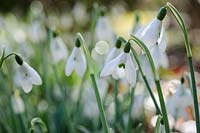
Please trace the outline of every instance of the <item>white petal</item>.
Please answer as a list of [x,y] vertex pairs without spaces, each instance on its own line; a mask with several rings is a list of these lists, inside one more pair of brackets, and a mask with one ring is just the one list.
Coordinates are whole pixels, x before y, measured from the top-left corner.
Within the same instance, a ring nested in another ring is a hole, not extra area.
[[168,68],[169,66],[169,61],[166,53],[164,52],[161,53],[160,63],[163,68]]
[[123,78],[125,75],[125,71],[123,67],[121,67],[119,68],[118,66],[112,74],[112,77],[117,80]]
[[158,43],[159,49],[163,52],[165,52],[167,43],[166,38],[166,36],[165,31],[163,25],[162,28],[159,39],[158,38]]
[[35,85],[41,85],[42,83],[42,81],[40,75],[30,66],[28,66],[30,65],[25,62],[23,62],[23,66],[27,69],[30,77],[31,83]]
[[61,60],[64,59],[65,59],[66,55],[67,57],[67,52],[66,47],[63,41],[60,37],[55,37],[57,38],[52,39],[50,46],[50,48],[52,56],[54,62],[56,63]]
[[79,48],[78,51],[77,56],[76,54],[75,70],[78,76],[79,75],[80,77],[84,77],[83,76],[87,68],[87,64],[85,56],[82,50]]
[[21,85],[23,90],[24,90],[25,93],[29,93],[32,89],[32,85],[31,81],[27,80],[23,80],[22,82],[21,80]]
[[65,69],[65,74],[66,76],[70,76],[73,70],[74,70],[75,64],[75,59],[78,49],[77,47],[74,47],[72,52],[67,61]]
[[97,39],[98,40],[110,41],[109,42],[111,41],[113,37],[113,33],[112,30],[111,25],[108,18],[104,16],[105,17],[100,17],[97,22],[95,30],[95,35]]
[[158,46],[159,45],[156,45],[150,49],[150,52],[152,56],[153,60],[154,63],[156,68],[159,68],[160,66],[160,57],[161,59],[160,55],[161,57],[161,52]]
[[146,26],[141,33],[140,36],[138,36],[145,44],[149,49],[156,44],[157,40],[158,40],[161,29],[162,23],[160,20],[156,19],[154,19],[151,23]]
[[105,63],[107,63],[115,57],[120,53],[120,49],[118,49],[115,47],[113,48],[112,48],[107,57]]
[[118,66],[122,60],[124,56],[124,53],[121,53],[121,54],[106,64],[102,70],[100,76],[102,77],[107,76],[113,73]]
[[107,53],[109,49],[109,44],[105,41],[98,41],[95,46],[95,49],[98,54],[103,55]]
[[127,54],[127,58],[125,66],[125,75],[127,80],[131,86],[132,87],[134,87],[136,83],[136,75],[137,77],[136,67],[135,67],[131,58],[130,54]]

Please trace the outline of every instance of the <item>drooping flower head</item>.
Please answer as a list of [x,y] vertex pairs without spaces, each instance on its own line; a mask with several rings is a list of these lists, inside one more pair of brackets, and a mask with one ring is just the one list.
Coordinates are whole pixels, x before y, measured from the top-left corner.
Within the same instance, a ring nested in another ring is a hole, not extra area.
[[19,66],[18,73],[18,79],[19,83],[24,91],[25,93],[29,93],[32,89],[33,85],[41,85],[42,83],[41,77],[40,76],[28,63],[24,62],[20,56],[19,55],[15,55],[15,59]]
[[131,46],[129,42],[127,42],[126,47],[125,45],[124,51],[115,58],[110,61],[107,63],[106,63],[101,72],[100,76],[103,77],[110,75],[114,76],[112,77],[116,79],[117,79],[125,77],[128,82],[132,87],[135,86],[136,82],[136,66],[134,64],[130,54],[130,50]]
[[74,69],[76,73],[76,74],[81,77],[83,77],[84,74],[87,68],[87,65],[86,58],[83,51],[81,47],[81,43],[79,39],[77,38],[75,43],[75,47],[73,49],[71,54],[68,59],[66,64],[65,71],[66,76],[70,76],[72,73]]
[[59,37],[57,33],[53,32],[53,36],[50,43],[50,49],[53,61],[54,62],[56,63],[60,61],[61,60],[65,59],[67,55],[67,49],[61,37],[60,36]]
[[166,10],[163,6],[159,11],[159,12],[157,16],[157,18],[153,19],[146,27],[142,28],[139,30],[138,31],[135,35],[137,37],[143,41],[149,49],[156,44],[157,41],[160,35],[162,25],[162,21],[164,18],[166,14]]

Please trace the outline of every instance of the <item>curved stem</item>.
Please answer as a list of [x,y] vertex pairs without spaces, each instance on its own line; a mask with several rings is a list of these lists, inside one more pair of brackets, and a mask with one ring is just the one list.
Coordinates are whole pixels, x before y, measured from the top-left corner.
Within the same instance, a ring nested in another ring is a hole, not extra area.
[[200,133],[200,122],[199,113],[198,100],[196,86],[195,76],[194,72],[194,68],[192,58],[192,53],[188,37],[186,28],[183,20],[180,14],[176,8],[171,4],[168,2],[166,5],[166,6],[171,12],[175,17],[175,18],[177,21],[182,31],[185,43],[186,50],[187,54],[188,62],[189,62],[190,72],[192,84],[193,99],[195,112],[196,124],[197,133]]
[[159,133],[159,128],[162,120],[162,116],[160,115],[159,114],[156,122],[155,131],[155,133]]
[[136,62],[138,66],[138,68],[141,74],[146,86],[153,101],[157,112],[159,114],[161,114],[161,112],[157,102],[151,89],[149,84],[147,80],[147,78],[142,69],[140,62],[138,58],[137,53],[134,48],[131,47],[131,51],[134,56]]
[[153,61],[152,57],[148,49],[144,43],[139,39],[136,37],[132,35],[131,34],[132,39],[128,40],[131,41],[131,40],[133,41],[146,53],[151,67],[153,74],[154,78],[154,82],[155,82],[159,98],[161,108],[163,116],[163,120],[165,127],[166,132],[169,133],[170,131],[169,123],[168,120],[167,113],[164,100],[161,87],[160,83],[159,76],[156,70],[155,65]]

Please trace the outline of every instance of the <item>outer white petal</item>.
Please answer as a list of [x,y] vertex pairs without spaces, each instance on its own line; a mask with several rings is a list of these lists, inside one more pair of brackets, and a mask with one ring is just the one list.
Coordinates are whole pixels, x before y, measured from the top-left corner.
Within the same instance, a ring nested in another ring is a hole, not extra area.
[[60,37],[55,37],[57,38],[52,39],[50,46],[50,48],[52,56],[54,62],[56,63],[61,60],[64,59],[65,59],[66,55],[67,57],[67,52],[66,47],[63,41]]
[[23,90],[24,90],[25,93],[29,93],[32,89],[32,83],[28,80],[24,80],[20,82]]
[[31,83],[37,85],[41,85],[42,83],[42,81],[40,75],[30,66],[28,66],[30,65],[25,62],[23,62],[23,66],[22,67],[24,66],[27,70],[29,74],[29,76]]
[[78,76],[79,75],[81,78],[83,76],[87,68],[87,64],[85,56],[82,50],[79,48],[76,56],[76,60],[75,64],[76,62],[75,66],[75,70]]
[[156,45],[150,49],[150,52],[152,56],[153,60],[154,63],[156,68],[159,68],[160,66],[161,50],[160,52],[160,50],[158,46],[159,45]]
[[136,77],[137,79],[136,75],[137,77],[136,67],[135,67],[131,58],[130,54],[127,54],[127,58],[125,66],[125,75],[127,80],[132,87],[134,87],[136,83]]
[[98,40],[102,40],[111,42],[110,41],[112,40],[113,36],[112,28],[108,18],[104,16],[105,17],[100,17],[97,22],[97,24],[95,30],[95,35],[97,39]]
[[73,70],[74,70],[75,64],[75,58],[78,51],[78,48],[76,47],[74,47],[71,54],[68,59],[66,64],[65,71],[66,76],[70,76]]
[[162,52],[161,55],[160,61],[160,65],[164,68],[168,68],[169,64],[169,61],[166,53],[164,52]]
[[165,52],[167,43],[166,38],[165,30],[163,26],[162,27],[159,39],[158,38],[158,43],[159,49],[163,52]]
[[160,20],[156,19],[154,19],[151,23],[147,25],[141,33],[139,37],[146,45],[149,49],[156,44],[157,40],[158,40],[161,29],[162,23]]
[[100,76],[102,77],[107,76],[113,73],[120,63],[124,57],[124,55],[126,54],[122,53],[121,54],[106,64],[105,65],[101,72]]
[[118,49],[115,47],[113,48],[112,48],[107,57],[105,63],[107,63],[115,57],[120,53],[120,49]]

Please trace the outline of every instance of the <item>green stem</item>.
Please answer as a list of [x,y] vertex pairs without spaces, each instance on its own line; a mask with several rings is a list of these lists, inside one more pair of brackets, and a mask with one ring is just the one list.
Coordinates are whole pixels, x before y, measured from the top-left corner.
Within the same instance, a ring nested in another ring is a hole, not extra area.
[[104,130],[104,133],[109,133],[109,129],[108,124],[107,122],[105,113],[103,107],[102,103],[98,89],[95,78],[94,74],[90,74],[90,77],[92,81],[95,94],[98,106],[100,112],[100,116]]
[[130,101],[131,100],[130,102],[128,116],[128,124],[126,129],[126,133],[130,133],[131,131],[131,127],[132,123],[131,114],[134,100],[134,93],[135,87],[133,88],[131,88],[131,92],[130,99],[131,97]]
[[153,74],[154,78],[154,82],[155,82],[159,98],[161,108],[163,116],[163,120],[165,127],[166,133],[170,133],[170,129],[168,120],[167,113],[164,100],[161,87],[160,84],[159,75],[157,71],[156,72],[156,68],[151,55],[148,49],[144,43],[139,39],[136,37],[132,35],[131,34],[132,38],[133,39],[129,39],[135,42],[140,48],[144,50],[144,51],[147,55],[149,61]]
[[199,113],[198,100],[197,96],[196,83],[195,79],[193,63],[192,58],[192,53],[188,37],[186,28],[183,20],[180,14],[176,8],[171,4],[168,2],[166,5],[166,6],[171,12],[175,17],[175,18],[177,21],[182,31],[185,43],[185,44],[187,55],[188,60],[190,69],[192,85],[193,99],[195,112],[196,124],[197,133],[200,133],[200,122]]
[[136,62],[138,66],[138,68],[141,74],[146,86],[153,101],[157,112],[159,114],[161,114],[161,112],[157,102],[151,88],[150,87],[149,82],[148,84],[147,78],[142,69],[140,62],[138,58],[137,53],[134,48],[131,48],[131,51],[134,56]]
[[120,108],[118,96],[118,89],[119,85],[118,87],[119,83],[119,80],[115,80],[114,85],[114,93],[115,107],[115,124],[116,126],[115,127],[117,131],[117,127],[119,120]]
[[156,122],[155,131],[155,133],[159,133],[160,125],[162,120],[162,116],[160,115],[159,114]]

